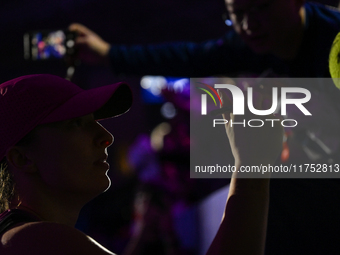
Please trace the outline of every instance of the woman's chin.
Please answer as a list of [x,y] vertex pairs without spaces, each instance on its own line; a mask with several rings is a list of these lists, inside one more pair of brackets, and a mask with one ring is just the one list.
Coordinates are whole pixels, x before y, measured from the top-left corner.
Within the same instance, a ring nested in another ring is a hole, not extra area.
[[107,179],[107,183],[106,187],[103,192],[104,193],[105,192],[110,188],[111,184],[111,180],[107,174],[106,173]]

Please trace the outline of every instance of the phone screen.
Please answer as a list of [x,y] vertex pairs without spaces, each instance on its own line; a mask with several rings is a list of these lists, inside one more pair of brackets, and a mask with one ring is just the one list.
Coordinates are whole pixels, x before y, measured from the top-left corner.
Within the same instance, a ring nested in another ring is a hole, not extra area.
[[74,45],[75,33],[64,30],[56,30],[52,31],[45,31],[29,32],[24,35],[24,55],[25,59],[40,60],[54,59],[58,59],[62,58],[66,55],[72,55],[74,52]]

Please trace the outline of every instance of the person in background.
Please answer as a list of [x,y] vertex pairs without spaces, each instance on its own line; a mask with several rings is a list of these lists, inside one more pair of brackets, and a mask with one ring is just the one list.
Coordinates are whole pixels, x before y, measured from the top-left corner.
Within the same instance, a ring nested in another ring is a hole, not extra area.
[[70,25],[69,29],[78,33],[77,44],[80,48],[79,56],[83,61],[93,63],[108,60],[116,74],[140,74],[197,77],[220,75],[234,75],[240,73],[262,73],[270,67],[274,73],[288,77],[329,77],[328,66],[328,56],[333,40],[340,28],[340,13],[334,8],[327,7],[320,4],[307,2],[303,0],[258,0],[254,1],[246,0],[225,0],[227,13],[233,29],[220,38],[199,43],[189,42],[184,42],[142,45],[128,45],[111,44],[105,41],[95,33],[81,24],[74,23]]

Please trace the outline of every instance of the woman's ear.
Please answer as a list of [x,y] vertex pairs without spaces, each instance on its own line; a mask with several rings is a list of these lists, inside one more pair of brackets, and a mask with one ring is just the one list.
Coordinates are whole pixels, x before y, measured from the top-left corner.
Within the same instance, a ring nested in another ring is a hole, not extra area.
[[13,146],[7,150],[6,156],[8,164],[15,168],[28,173],[32,173],[36,171],[36,166],[34,163],[28,156],[23,148],[18,146]]

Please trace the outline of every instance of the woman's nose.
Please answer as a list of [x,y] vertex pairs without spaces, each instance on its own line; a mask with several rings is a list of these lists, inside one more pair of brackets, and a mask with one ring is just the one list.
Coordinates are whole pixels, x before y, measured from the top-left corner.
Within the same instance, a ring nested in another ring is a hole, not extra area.
[[113,135],[101,125],[102,124],[96,123],[98,124],[99,132],[98,136],[97,141],[98,142],[100,146],[102,146],[106,148],[110,146],[113,143],[114,139]]
[[114,137],[110,134],[110,139],[104,141],[104,144],[106,148],[110,146],[113,142],[114,141]]

